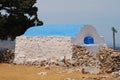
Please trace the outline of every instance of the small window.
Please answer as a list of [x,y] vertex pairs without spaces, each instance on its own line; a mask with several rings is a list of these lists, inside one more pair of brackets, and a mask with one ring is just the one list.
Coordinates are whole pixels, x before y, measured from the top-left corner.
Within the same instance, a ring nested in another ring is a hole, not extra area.
[[90,36],[86,36],[84,39],[84,44],[94,44],[94,41],[93,37]]

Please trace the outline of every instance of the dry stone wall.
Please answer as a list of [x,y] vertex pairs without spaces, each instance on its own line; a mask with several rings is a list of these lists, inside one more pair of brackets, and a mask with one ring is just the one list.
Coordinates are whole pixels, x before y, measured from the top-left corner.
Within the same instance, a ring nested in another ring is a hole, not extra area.
[[20,36],[21,37],[17,37],[16,40],[15,52],[15,56],[14,63],[21,64],[31,63],[37,61],[37,62],[48,59],[62,58],[62,57],[66,56],[66,58],[71,58],[72,52],[72,48],[71,50],[72,46],[71,39],[70,37],[63,37],[55,36],[57,37],[53,36],[55,37],[51,36],[47,37],[43,36],[38,36],[40,37],[36,36],[32,37]]

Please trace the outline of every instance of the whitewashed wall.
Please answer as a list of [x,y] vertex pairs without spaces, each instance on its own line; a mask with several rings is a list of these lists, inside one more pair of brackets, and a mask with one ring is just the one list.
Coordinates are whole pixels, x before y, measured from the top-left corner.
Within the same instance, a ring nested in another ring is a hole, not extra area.
[[84,44],[84,39],[86,36],[90,36],[94,38],[94,42],[95,44],[99,44],[103,45],[105,42],[104,41],[104,37],[100,36],[97,32],[95,28],[91,25],[85,25],[80,31],[76,37],[77,38],[74,38],[72,42],[75,43],[80,44]]
[[21,37],[17,37],[16,40],[15,52],[15,56],[14,63],[20,64],[27,63],[35,61],[39,61],[49,59],[60,58],[66,56],[66,58],[71,58],[72,51],[72,47],[71,38],[69,37],[60,37],[58,36],[54,37],[56,36],[52,37],[53,36],[46,37],[38,36],[40,37],[34,36],[35,37],[31,37],[19,36]]

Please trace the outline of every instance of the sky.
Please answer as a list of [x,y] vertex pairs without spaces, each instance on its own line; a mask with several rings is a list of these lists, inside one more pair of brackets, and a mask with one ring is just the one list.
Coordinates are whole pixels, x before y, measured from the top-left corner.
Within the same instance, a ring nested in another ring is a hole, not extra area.
[[100,36],[104,36],[105,40],[105,43],[110,44],[112,44],[112,32],[111,28],[114,26],[117,29],[118,33],[116,33],[116,45],[119,46],[120,46],[120,0],[37,0],[36,6],[38,7],[38,15],[39,19],[43,21],[45,25],[50,24],[86,24],[93,25],[96,29],[98,32]]

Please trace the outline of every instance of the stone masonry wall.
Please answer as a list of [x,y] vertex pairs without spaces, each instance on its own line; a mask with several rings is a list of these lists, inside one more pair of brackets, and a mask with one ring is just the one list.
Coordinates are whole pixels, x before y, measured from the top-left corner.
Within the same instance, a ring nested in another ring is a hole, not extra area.
[[25,64],[33,62],[38,61],[38,62],[43,60],[50,59],[62,58],[62,57],[66,56],[66,58],[71,58],[72,54],[72,47],[71,38],[69,37],[63,37],[55,36],[57,37],[53,36],[55,37],[51,36],[47,37],[41,36],[37,37],[37,36],[32,37],[20,36],[16,38],[15,54],[15,56],[14,63],[21,64]]

